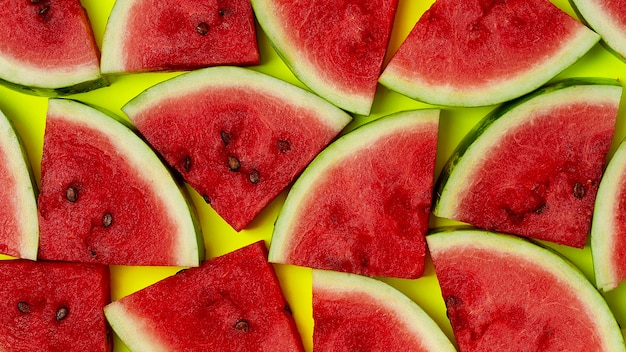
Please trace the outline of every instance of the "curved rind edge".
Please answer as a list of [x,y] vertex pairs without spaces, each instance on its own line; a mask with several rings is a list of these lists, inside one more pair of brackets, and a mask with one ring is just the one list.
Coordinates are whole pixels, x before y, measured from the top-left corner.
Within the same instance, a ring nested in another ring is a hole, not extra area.
[[108,304],[103,308],[106,319],[113,330],[130,350],[139,352],[143,351],[148,352],[165,352],[169,351],[164,342],[160,341],[160,336],[150,332],[148,324],[139,317],[134,315],[124,304],[123,301],[118,300]]
[[[585,24],[601,36],[600,43],[611,53],[624,62],[626,62],[626,28],[620,27],[619,23],[612,20],[612,18],[603,12],[597,1],[568,0],[568,1],[578,18]],[[625,30],[620,33],[619,28]]]

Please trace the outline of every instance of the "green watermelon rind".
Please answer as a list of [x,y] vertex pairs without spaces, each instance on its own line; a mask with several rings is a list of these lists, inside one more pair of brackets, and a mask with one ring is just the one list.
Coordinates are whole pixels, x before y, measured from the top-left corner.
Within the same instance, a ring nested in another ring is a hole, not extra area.
[[75,100],[54,98],[49,100],[49,110],[63,119],[84,125],[88,128],[96,130],[108,139],[110,143],[116,147],[119,154],[124,155],[137,172],[137,176],[143,178],[147,185],[154,187],[155,195],[161,199],[178,231],[175,237],[178,241],[173,252],[174,256],[171,265],[180,266],[198,266],[204,258],[205,251],[202,232],[198,216],[192,202],[183,186],[154,150],[130,127],[130,123],[117,115],[102,108],[98,107]]
[[478,168],[478,161],[484,158],[488,153],[489,149],[495,147],[499,138],[504,137],[502,132],[523,124],[526,120],[533,116],[529,112],[538,106],[545,108],[552,106],[562,105],[572,101],[585,101],[593,97],[598,100],[606,101],[610,100],[620,102],[622,86],[620,82],[614,79],[596,77],[598,78],[569,78],[542,87],[526,95],[496,107],[472,128],[460,142],[443,167],[438,179],[435,184],[433,213],[440,217],[453,219],[457,209],[459,195],[465,192],[464,187],[468,185],[467,179],[472,179]]
[[487,250],[516,257],[532,266],[541,268],[549,275],[553,276],[556,281],[567,286],[571,292],[575,292],[580,302],[585,304],[581,307],[597,324],[598,336],[602,337],[602,341],[604,345],[603,351],[626,351],[623,335],[613,313],[602,296],[582,272],[572,263],[554,251],[539,245],[532,241],[515,236],[495,232],[464,227],[442,227],[434,230],[426,237],[430,252],[435,262],[437,256],[444,251],[458,251],[467,248],[474,248],[478,250]]
[[268,258],[269,262],[288,264],[290,245],[293,239],[294,226],[300,216],[305,216],[302,211],[302,207],[315,193],[317,180],[324,175],[326,171],[342,161],[355,151],[366,147],[387,136],[404,129],[409,123],[433,123],[439,119],[439,109],[422,109],[418,110],[410,110],[397,112],[367,123],[360,126],[351,132],[340,137],[328,146],[313,159],[292,186],[276,219],[269,250]]
[[600,44],[608,51],[624,62],[626,62],[626,39],[624,32],[620,32],[620,24],[612,20],[612,18],[603,12],[597,1],[568,0],[577,16],[583,23],[592,29],[601,36]]
[[312,286],[313,296],[318,292],[332,293],[335,298],[340,300],[344,297],[357,296],[361,299],[364,295],[373,303],[381,307],[379,311],[383,313],[389,313],[400,321],[404,326],[398,326],[396,331],[404,335],[408,334],[419,338],[425,351],[456,351],[456,349],[437,323],[416,303],[404,294],[392,286],[377,279],[354,274],[337,272],[328,270],[312,269]]
[[413,99],[436,105],[447,106],[470,107],[485,106],[497,104],[512,100],[539,88],[551,79],[576,62],[590,50],[601,39],[598,34],[581,25],[573,39],[557,53],[544,62],[537,62],[533,64],[533,69],[528,70],[510,79],[504,79],[500,81],[491,80],[492,84],[487,87],[465,87],[457,88],[444,82],[437,84],[429,84],[423,81],[407,81],[402,73],[394,68],[393,58],[379,78],[379,83],[388,88]]
[[614,242],[619,234],[618,230],[619,226],[616,218],[619,213],[619,202],[623,195],[624,186],[623,182],[626,178],[626,140],[622,140],[606,167],[598,188],[592,220],[590,236],[594,273],[597,288],[603,291],[608,291],[616,288],[623,279],[618,276],[617,269],[622,266],[614,252]]
[[7,164],[5,168],[11,171],[16,184],[15,190],[16,192],[15,200],[18,204],[16,208],[20,211],[14,216],[21,229],[15,236],[19,236],[21,240],[20,248],[14,248],[18,253],[18,257],[32,260],[36,260],[37,256],[39,241],[39,232],[37,206],[37,196],[38,192],[37,185],[27,152],[21,137],[13,124],[1,110],[0,112],[0,147],[5,151],[7,158]]
[[124,56],[125,50],[123,50],[124,36],[120,35],[128,30],[125,27],[133,5],[137,2],[133,0],[127,0],[125,1],[116,1],[109,15],[103,36],[102,43],[102,52],[101,56],[100,69],[103,74],[113,74],[122,73],[126,71]]
[[[21,93],[37,96],[46,97],[62,97],[90,91],[109,86],[108,80],[100,76],[90,80],[76,83],[68,82],[67,86],[65,84],[58,86],[54,84],[47,86],[42,82],[21,84],[7,79],[0,78],[0,84],[6,87]],[[44,77],[48,77],[49,73],[40,73]],[[61,82],[59,81],[51,81],[54,82]]]

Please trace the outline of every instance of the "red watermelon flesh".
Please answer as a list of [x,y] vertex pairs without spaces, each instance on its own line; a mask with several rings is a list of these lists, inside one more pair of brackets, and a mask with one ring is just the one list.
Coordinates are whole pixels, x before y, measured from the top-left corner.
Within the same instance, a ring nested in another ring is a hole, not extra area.
[[152,351],[286,351],[303,351],[303,346],[290,309],[284,297],[273,269],[266,259],[266,248],[262,240],[235,251],[205,262],[198,268],[191,268],[174,275],[112,303],[105,308],[105,313],[114,330],[130,349]]
[[187,70],[216,65],[255,65],[259,63],[259,56],[254,18],[249,0],[174,1],[168,0],[128,0],[117,2],[110,15],[103,41],[102,71],[107,73],[167,70]]
[[615,53],[621,60],[626,60],[626,7],[624,1],[598,0],[590,1],[570,0],[569,2],[582,20],[601,36],[603,41],[611,52]]
[[102,308],[110,302],[109,268],[105,265],[17,260],[0,261],[0,336],[0,349],[4,351],[112,351],[111,335]]

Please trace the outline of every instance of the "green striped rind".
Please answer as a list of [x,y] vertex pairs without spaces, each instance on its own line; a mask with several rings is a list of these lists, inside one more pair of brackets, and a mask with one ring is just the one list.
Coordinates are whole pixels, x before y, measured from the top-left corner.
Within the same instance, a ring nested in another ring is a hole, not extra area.
[[601,36],[601,44],[610,52],[626,63],[626,29],[619,22],[614,20],[602,7],[601,1],[579,0],[568,0],[577,16],[583,23],[591,28]]
[[[404,326],[397,326],[397,332],[401,335],[410,335],[422,342],[424,351],[447,351],[452,352],[456,350],[450,341],[437,324],[423,309],[405,295],[393,287],[383,282],[373,278],[347,273],[314,269],[312,273],[313,297],[319,292],[330,293],[339,300],[343,298],[349,299],[353,296],[361,301],[356,303],[364,303],[362,299],[366,299],[376,306],[381,306],[375,310],[388,317],[397,319]],[[325,346],[313,346],[320,349]]]
[[[468,178],[472,178],[478,166],[474,161],[486,157],[485,153],[491,147],[495,148],[498,140],[506,129],[514,128],[525,123],[526,119],[516,117],[527,115],[540,104],[547,107],[553,104],[561,104],[568,100],[584,101],[589,98],[585,90],[604,90],[604,92],[598,92],[595,96],[602,96],[608,100],[612,97],[618,100],[621,96],[621,84],[617,80],[605,78],[570,78],[540,88],[533,92],[497,107],[474,126],[461,141],[444,166],[435,185],[434,202],[434,214],[441,217],[453,218],[458,195],[466,191],[464,187]],[[478,142],[482,143],[481,147],[477,147]]]
[[[602,351],[626,351],[622,334],[619,326],[605,300],[586,277],[573,264],[551,250],[535,244],[528,240],[509,235],[464,227],[460,228],[453,227],[436,229],[426,237],[430,253],[436,266],[437,257],[447,251],[456,252],[462,250],[488,251],[500,255],[506,255],[518,259],[520,264],[526,263],[542,270],[548,276],[553,276],[555,281],[565,286],[567,290],[575,294],[583,305],[581,307],[581,314],[586,314],[596,322],[597,335],[601,337],[603,346]],[[537,297],[537,302],[540,303],[542,297]],[[563,302],[568,305],[572,302]],[[505,276],[500,280],[506,280]]]
[[607,166],[598,188],[592,221],[590,238],[596,285],[600,289],[606,291],[616,288],[625,278],[618,276],[618,268],[625,266],[615,254],[616,247],[614,243],[621,234],[618,231],[620,225],[616,223],[619,212],[620,199],[624,197],[624,182],[626,178],[626,140],[622,140]]
[[59,114],[65,119],[69,120],[95,130],[108,138],[110,143],[116,147],[119,154],[124,156],[130,165],[134,165],[137,172],[137,177],[142,179],[153,188],[157,199],[161,199],[170,219],[177,229],[175,249],[172,257],[175,262],[168,265],[181,266],[198,266],[204,257],[205,251],[200,223],[195,209],[184,187],[157,154],[130,126],[130,122],[104,109],[68,99],[49,99],[49,111]]
[[9,88],[22,93],[31,95],[47,97],[58,97],[76,94],[86,92],[100,88],[106,87],[110,84],[104,77],[99,77],[93,80],[78,83],[66,86],[43,86],[45,85],[38,86],[26,85],[13,82],[0,78],[0,84],[1,84]]

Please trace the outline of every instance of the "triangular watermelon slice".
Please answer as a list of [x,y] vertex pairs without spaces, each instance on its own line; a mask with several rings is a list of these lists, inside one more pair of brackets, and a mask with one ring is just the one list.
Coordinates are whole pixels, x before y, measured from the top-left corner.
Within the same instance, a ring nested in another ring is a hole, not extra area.
[[477,230],[452,228],[430,234],[427,239],[435,270],[456,340],[461,351],[569,351],[573,352],[602,351],[625,351],[623,336],[617,323],[605,300],[581,272],[553,251],[517,237]]
[[103,265],[93,264],[16,260],[2,260],[0,264],[0,337],[0,351],[79,351],[108,352],[112,350],[112,336],[103,312],[104,306],[110,302],[110,291],[109,268]]
[[237,231],[246,227],[260,211],[284,189],[319,151],[331,141],[351,119],[349,115],[311,93],[273,77],[248,69],[233,67],[213,67],[184,74],[151,87],[130,101],[122,108],[149,142],[213,208],[217,213]]
[[459,106],[478,106],[496,104],[516,98],[541,86],[580,58],[599,40],[599,36],[558,8],[547,0],[514,0],[496,1],[474,0],[437,0],[421,17],[381,75],[380,82],[391,89],[412,98],[433,104]]
[[185,270],[107,305],[104,310],[107,318],[115,332],[132,351],[233,351],[245,352],[250,351],[295,352],[304,350],[291,310],[283,296],[278,280],[272,267],[266,260],[266,250],[263,240],[205,262],[199,267]]
[[257,65],[260,59],[258,50],[254,17],[249,0],[211,0],[207,1],[179,0],[118,0],[111,11],[104,34],[102,52],[102,73],[118,73],[171,70],[190,70],[208,66],[223,65]]
[[351,274],[320,270],[313,270],[312,275],[313,280],[312,299],[314,324],[313,345],[315,351],[425,351],[453,352],[457,350],[436,323],[418,305],[392,286],[372,278]]
[[130,129],[111,115],[75,101],[51,98],[48,109],[41,166],[41,192],[39,196],[40,240],[39,257],[43,259],[127,265],[153,265],[198,266],[204,251],[200,229],[190,202],[169,171],[149,146]]
[[34,260],[37,258],[39,231],[36,198],[36,182],[33,175],[27,153],[22,144],[20,137],[7,117],[0,110],[0,176],[2,187],[0,191],[0,199],[4,199],[0,211],[0,221],[2,225],[0,229],[0,253],[22,258]]
[[51,0],[43,1],[5,0],[0,8],[0,25],[6,29],[0,32],[0,83],[22,92],[40,95],[60,95],[71,94],[105,86],[107,83],[100,75],[99,51],[96,45],[88,17],[79,0],[69,0],[65,1]]
[[485,229],[512,233],[581,248],[585,245],[589,233],[598,184],[606,163],[606,156],[612,141],[622,90],[620,83],[610,79],[568,79],[543,88],[515,101],[502,105],[486,116],[469,132],[445,165],[438,181],[435,215],[468,223]]
[[439,110],[429,109],[402,112],[384,117],[362,126],[335,141],[316,157],[302,174],[291,189],[275,224],[269,256],[271,262],[292,264],[348,272],[370,276],[384,276],[416,278],[423,274],[425,255],[425,235],[428,229],[438,135]]
[[616,288],[620,282],[626,280],[626,221],[625,217],[626,213],[626,142],[622,141],[609,162],[600,182],[596,199],[591,228],[591,246],[596,284],[598,288],[606,291]]
[[619,1],[599,0],[570,0],[569,2],[582,20],[601,36],[603,44],[613,53],[622,60],[626,61],[626,8],[623,3]]
[[341,1],[337,0],[296,1],[290,0],[252,0],[252,4],[259,23],[282,59],[302,82],[319,95],[347,111],[363,115],[369,115],[390,36],[398,0]]

